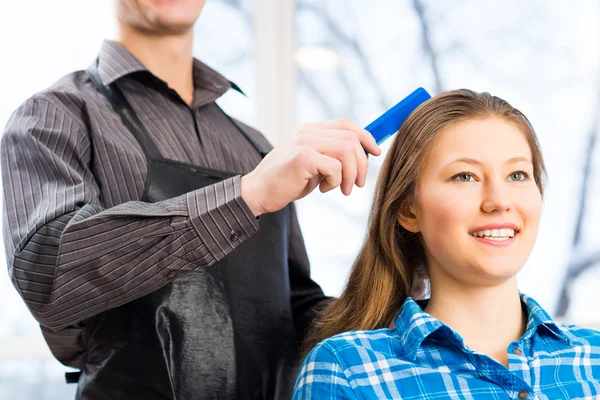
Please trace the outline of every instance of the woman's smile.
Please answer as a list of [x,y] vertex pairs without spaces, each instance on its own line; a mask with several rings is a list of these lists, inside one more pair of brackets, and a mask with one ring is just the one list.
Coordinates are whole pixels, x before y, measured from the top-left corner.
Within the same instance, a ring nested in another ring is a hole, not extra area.
[[516,224],[508,223],[495,223],[478,227],[469,233],[474,239],[481,243],[494,246],[509,246],[515,242],[519,234],[519,229]]

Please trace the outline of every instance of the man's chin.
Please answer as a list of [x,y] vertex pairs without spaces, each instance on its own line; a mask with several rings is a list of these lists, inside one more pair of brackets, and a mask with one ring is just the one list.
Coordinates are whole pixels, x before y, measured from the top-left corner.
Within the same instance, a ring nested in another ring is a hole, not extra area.
[[151,24],[141,26],[137,26],[136,29],[141,32],[147,35],[164,36],[174,36],[183,35],[188,33],[193,30],[194,23],[180,21],[174,22],[169,21],[165,22],[158,20]]

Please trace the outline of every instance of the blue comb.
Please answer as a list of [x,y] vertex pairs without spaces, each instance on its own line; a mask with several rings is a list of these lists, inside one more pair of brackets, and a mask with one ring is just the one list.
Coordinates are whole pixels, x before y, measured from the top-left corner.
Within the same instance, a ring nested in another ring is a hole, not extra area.
[[413,111],[421,104],[431,98],[430,94],[424,89],[419,87],[409,95],[368,125],[365,129],[370,132],[375,139],[378,146],[382,143],[389,137],[399,130],[401,126],[408,116]]

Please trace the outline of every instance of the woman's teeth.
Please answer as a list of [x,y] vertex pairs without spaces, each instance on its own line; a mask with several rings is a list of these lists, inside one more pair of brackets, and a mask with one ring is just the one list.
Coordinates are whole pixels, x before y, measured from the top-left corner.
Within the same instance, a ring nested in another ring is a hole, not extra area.
[[471,236],[478,237],[484,237],[488,238],[492,240],[507,240],[515,236],[515,230],[511,229],[494,229],[490,230],[476,231],[470,233]]

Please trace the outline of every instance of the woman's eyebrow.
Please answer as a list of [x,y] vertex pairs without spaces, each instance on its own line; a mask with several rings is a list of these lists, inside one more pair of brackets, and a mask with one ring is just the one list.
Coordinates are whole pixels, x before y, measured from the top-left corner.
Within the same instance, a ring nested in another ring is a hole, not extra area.
[[[475,165],[481,165],[483,164],[479,161],[475,159],[466,157],[462,157],[460,158],[452,161],[446,164],[446,165],[450,165],[456,163],[465,163]],[[518,156],[510,159],[505,162],[505,164],[511,164],[519,162],[525,162],[532,163],[532,162],[529,158],[522,156]]]
[[533,164],[530,158],[521,156],[517,157],[514,157],[510,159],[506,162],[506,164],[510,164],[518,162],[527,162]]
[[476,165],[480,165],[483,164],[479,161],[475,159],[466,157],[463,157],[452,161],[445,165],[450,165],[456,163],[464,163]]

